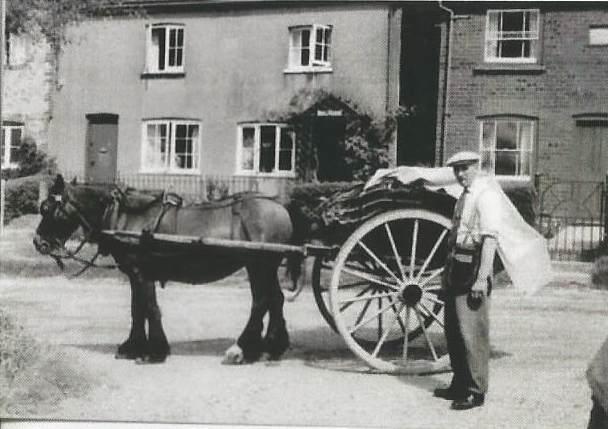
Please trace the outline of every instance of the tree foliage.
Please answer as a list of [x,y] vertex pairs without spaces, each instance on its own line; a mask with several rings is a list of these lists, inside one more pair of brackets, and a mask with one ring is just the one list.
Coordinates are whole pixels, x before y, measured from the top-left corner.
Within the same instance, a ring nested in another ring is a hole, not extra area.
[[113,16],[134,13],[135,9],[127,6],[125,0],[7,0],[6,21],[6,28],[8,32],[15,34],[24,33],[36,36],[43,35],[56,52],[66,40],[66,29],[68,25],[75,23],[94,16]]

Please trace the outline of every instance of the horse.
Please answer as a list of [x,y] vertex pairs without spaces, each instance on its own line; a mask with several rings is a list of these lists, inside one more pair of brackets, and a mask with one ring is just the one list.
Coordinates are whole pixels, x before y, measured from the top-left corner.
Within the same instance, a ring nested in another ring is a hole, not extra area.
[[[156,282],[163,284],[168,280],[197,284],[211,282],[225,277],[244,267],[248,274],[252,299],[249,319],[237,340],[225,353],[223,363],[236,364],[256,361],[266,353],[269,359],[279,359],[289,346],[289,338],[283,313],[284,296],[280,287],[277,272],[284,254],[266,252],[250,253],[202,247],[198,252],[184,252],[184,246],[165,250],[143,245],[131,246],[108,238],[102,231],[107,229],[137,232],[144,236],[158,233],[284,244],[291,243],[293,230],[290,215],[286,208],[275,200],[257,193],[241,193],[213,202],[182,206],[180,197],[163,198],[163,194],[152,195],[134,190],[124,191],[114,185],[66,183],[59,173],[49,190],[48,198],[43,201],[40,207],[41,218],[33,240],[35,247],[40,253],[54,257],[58,262],[69,254],[64,244],[80,227],[84,232],[83,242],[96,243],[99,253],[112,256],[119,270],[129,278],[131,291],[131,327],[127,339],[117,347],[116,358],[132,359],[146,363],[162,363],[170,353],[170,346],[164,331],[156,295]],[[266,333],[262,339],[263,319],[267,312],[269,317]]]

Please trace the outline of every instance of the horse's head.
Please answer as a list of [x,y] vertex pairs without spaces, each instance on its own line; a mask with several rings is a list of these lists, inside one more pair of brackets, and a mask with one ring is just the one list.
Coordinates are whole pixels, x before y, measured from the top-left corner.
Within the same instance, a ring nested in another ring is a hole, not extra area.
[[37,228],[33,242],[37,250],[44,254],[52,254],[63,249],[66,241],[71,237],[78,228],[82,227],[85,232],[88,241],[100,230],[103,214],[111,198],[109,191],[101,192],[92,188],[79,188],[74,185],[66,184],[62,176],[57,175],[49,191],[48,198],[42,202],[40,208],[41,220]]

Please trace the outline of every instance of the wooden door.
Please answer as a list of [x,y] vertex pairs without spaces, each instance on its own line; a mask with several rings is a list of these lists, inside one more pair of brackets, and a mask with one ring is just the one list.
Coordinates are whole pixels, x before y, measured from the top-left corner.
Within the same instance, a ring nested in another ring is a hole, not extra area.
[[110,114],[91,114],[87,116],[88,123],[86,136],[85,173],[86,180],[90,182],[112,182],[116,179],[117,162],[118,115]]
[[596,120],[577,120],[574,141],[574,149],[575,153],[574,160],[577,164],[572,171],[573,179],[603,182],[608,172],[608,119],[600,119]]

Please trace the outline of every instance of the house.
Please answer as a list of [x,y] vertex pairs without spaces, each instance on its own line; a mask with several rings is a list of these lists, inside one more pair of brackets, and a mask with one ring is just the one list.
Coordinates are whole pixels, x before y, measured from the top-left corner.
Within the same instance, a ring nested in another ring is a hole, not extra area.
[[[254,178],[273,186],[303,176],[300,170],[314,170],[311,177],[323,180],[342,180],[343,159],[338,148],[348,132],[350,118],[362,116],[380,120],[401,105],[414,105],[426,113],[419,123],[405,123],[417,134],[403,133],[399,140],[409,148],[410,163],[435,163],[441,29],[436,26],[443,13],[436,3],[401,3],[386,1],[236,1],[232,0],[166,1],[132,2],[145,7],[146,15],[84,21],[70,32],[71,43],[65,46],[59,64],[59,88],[54,99],[50,153],[55,156],[61,169],[94,180],[114,180],[116,176],[128,182],[149,185],[168,184],[180,190],[205,177],[227,176],[245,181]],[[392,164],[397,161],[397,137],[390,144]],[[406,57],[407,67],[400,67]],[[409,161],[402,154],[399,161]]]
[[19,164],[18,151],[25,137],[31,137],[42,150],[46,149],[51,113],[51,92],[53,81],[53,62],[50,48],[42,39],[26,34],[7,34],[2,65],[3,69],[2,78],[3,85],[2,104],[2,125],[0,139],[0,147],[1,169],[9,169],[14,168]]
[[451,23],[449,82],[446,99],[444,144],[438,146],[437,160],[441,160],[457,151],[465,149],[479,151],[483,156],[483,167],[504,179],[529,181],[539,174],[544,182],[580,180],[597,183],[604,182],[608,169],[608,4],[603,2],[449,2],[448,6],[454,14]]

